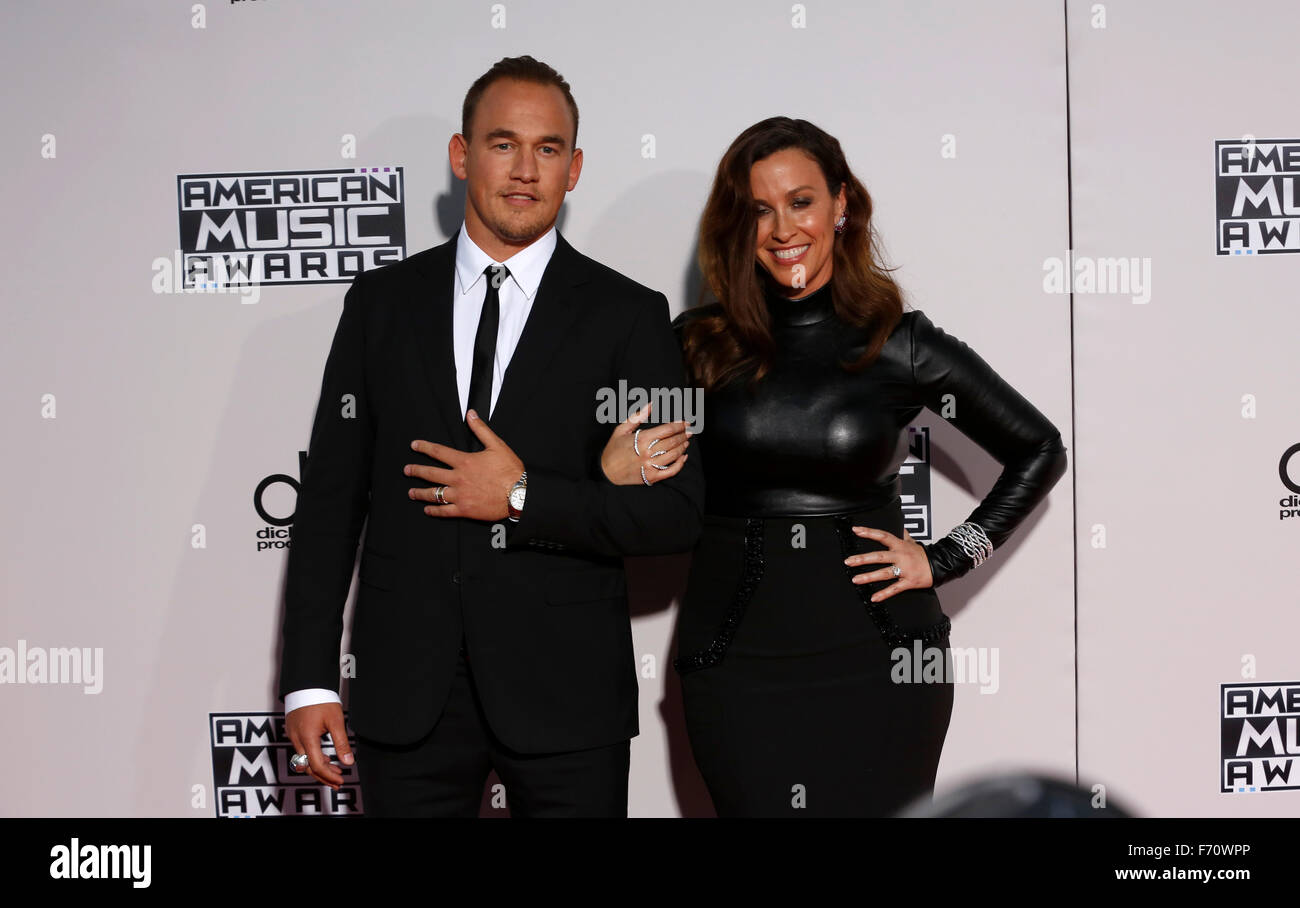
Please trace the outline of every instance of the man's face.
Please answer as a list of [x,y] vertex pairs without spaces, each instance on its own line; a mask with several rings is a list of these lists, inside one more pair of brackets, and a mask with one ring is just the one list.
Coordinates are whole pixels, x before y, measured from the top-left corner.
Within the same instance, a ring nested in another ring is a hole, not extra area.
[[554,223],[566,192],[575,187],[581,169],[582,151],[573,147],[575,126],[562,92],[558,87],[500,78],[485,89],[469,125],[470,136],[454,135],[448,151],[455,176],[467,180],[466,228],[474,242],[499,261],[505,259],[542,236]]

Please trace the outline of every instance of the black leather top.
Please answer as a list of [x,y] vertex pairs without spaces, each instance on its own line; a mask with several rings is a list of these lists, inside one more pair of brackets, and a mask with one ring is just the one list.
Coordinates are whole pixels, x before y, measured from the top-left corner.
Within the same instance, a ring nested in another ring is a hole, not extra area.
[[[830,283],[800,300],[788,300],[767,290],[767,303],[778,352],[773,366],[751,396],[742,377],[704,395],[702,433],[691,438],[700,448],[706,479],[706,513],[729,516],[820,516],[872,509],[890,503],[897,495],[897,473],[907,451],[906,428],[925,406],[949,421],[1005,466],[993,487],[967,520],[980,524],[996,550],[1065,472],[1067,451],[1055,426],[962,341],[942,331],[921,310],[906,311],[874,364],[856,375],[841,369],[836,360],[853,360],[866,347],[866,331],[841,322],[833,312]],[[967,572],[974,563],[951,538],[926,545],[936,586]],[[720,304],[714,303],[685,311],[672,323],[680,341],[687,320],[720,312]]]

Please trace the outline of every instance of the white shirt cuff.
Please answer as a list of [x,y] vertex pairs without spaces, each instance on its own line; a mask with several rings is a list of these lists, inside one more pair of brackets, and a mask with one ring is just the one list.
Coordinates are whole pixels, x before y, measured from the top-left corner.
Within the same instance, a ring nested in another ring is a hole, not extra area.
[[338,693],[329,689],[304,689],[286,694],[284,701],[284,711],[286,715],[290,712],[301,707],[323,703],[341,703],[341,699]]

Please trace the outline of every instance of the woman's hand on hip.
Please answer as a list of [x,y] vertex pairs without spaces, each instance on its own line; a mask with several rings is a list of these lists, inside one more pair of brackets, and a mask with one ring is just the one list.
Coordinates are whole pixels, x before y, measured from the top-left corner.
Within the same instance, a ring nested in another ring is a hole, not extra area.
[[883,530],[869,527],[855,526],[851,528],[856,535],[873,540],[885,546],[885,550],[852,555],[845,559],[845,564],[854,567],[865,565],[884,565],[880,569],[855,574],[851,580],[856,584],[894,580],[893,566],[897,566],[900,570],[897,580],[889,586],[879,590],[871,596],[871,601],[878,602],[905,590],[928,588],[933,585],[933,576],[928,558],[922,546],[913,540],[905,528],[903,539]]
[[653,401],[615,428],[602,454],[601,465],[605,476],[615,485],[651,484],[673,476],[680,471],[688,456],[685,452],[690,442],[685,420],[647,428],[640,428],[652,409]]

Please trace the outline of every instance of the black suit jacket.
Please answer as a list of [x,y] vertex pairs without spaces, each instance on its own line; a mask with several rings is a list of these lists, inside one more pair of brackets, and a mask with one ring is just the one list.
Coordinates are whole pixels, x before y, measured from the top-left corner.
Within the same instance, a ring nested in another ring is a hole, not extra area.
[[615,425],[597,422],[598,388],[685,388],[681,353],[671,330],[667,298],[577,252],[559,235],[488,424],[521,457],[529,476],[523,517],[498,523],[427,516],[406,490],[429,484],[402,472],[407,463],[439,464],[410,448],[412,440],[423,439],[467,450],[472,436],[459,409],[453,353],[452,306],[456,239],[357,277],[348,291],[327,362],[300,488],[287,570],[280,695],[310,687],[339,689],[342,618],[362,526],[366,523],[351,641],[356,676],[350,679],[350,720],[355,733],[390,743],[414,742],[432,728],[446,700],[463,635],[481,701],[494,733],[508,748],[527,753],[583,749],[627,739],[638,734],[637,683],[622,556],[672,553],[691,549],[701,530],[704,474],[695,446],[680,474],[654,485],[616,486],[603,477],[598,458]]

